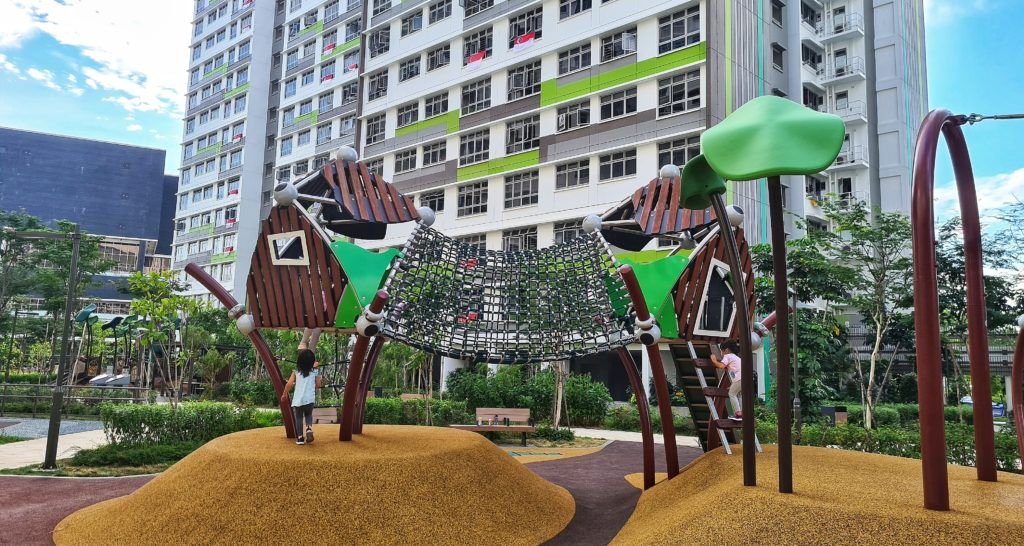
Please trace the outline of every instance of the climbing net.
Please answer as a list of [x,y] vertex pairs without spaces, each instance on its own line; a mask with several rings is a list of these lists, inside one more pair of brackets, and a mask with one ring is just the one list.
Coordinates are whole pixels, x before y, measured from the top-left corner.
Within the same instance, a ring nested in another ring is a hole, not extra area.
[[435,354],[489,363],[520,363],[563,360],[617,348],[633,342],[635,316],[627,291],[599,232],[582,235],[566,243],[539,250],[498,252],[484,250],[475,245],[453,239],[422,225],[411,237],[385,285],[389,298],[384,313],[383,335]]

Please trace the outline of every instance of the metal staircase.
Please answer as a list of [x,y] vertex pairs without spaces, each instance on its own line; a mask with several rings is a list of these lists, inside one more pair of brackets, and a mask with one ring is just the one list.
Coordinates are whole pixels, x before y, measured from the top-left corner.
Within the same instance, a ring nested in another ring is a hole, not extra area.
[[[735,431],[743,426],[741,421],[729,419],[727,405],[729,387],[731,383],[726,373],[721,380],[717,380],[716,368],[710,359],[712,345],[688,342],[685,344],[674,344],[670,346],[677,373],[677,386],[685,392],[688,405],[702,448],[706,451],[722,446],[727,454],[733,454],[730,444],[737,443]],[[757,451],[761,452],[761,447],[755,434],[754,441]]]

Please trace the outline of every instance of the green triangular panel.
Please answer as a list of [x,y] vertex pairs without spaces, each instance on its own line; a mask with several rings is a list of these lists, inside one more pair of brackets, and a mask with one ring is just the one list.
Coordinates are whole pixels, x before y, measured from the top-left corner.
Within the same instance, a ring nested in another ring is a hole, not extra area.
[[336,319],[336,327],[351,327],[360,310],[371,302],[376,292],[381,286],[392,261],[400,252],[395,249],[388,249],[382,252],[375,252],[346,241],[339,240],[331,243],[331,248],[340,263],[349,281],[342,298]]
[[632,266],[651,314],[655,316],[662,331],[663,337],[678,337],[677,323],[670,299],[671,291],[678,281],[679,277],[688,263],[688,257],[677,254],[646,263],[636,262],[628,256],[622,255],[616,256],[621,262]]

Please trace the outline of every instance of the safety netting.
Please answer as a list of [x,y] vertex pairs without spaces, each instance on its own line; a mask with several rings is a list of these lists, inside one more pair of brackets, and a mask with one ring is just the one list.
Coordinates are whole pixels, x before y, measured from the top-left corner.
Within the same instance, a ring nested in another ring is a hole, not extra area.
[[452,239],[431,228],[420,225],[410,239],[385,285],[389,298],[384,311],[383,334],[430,353],[480,362],[513,363],[559,361],[618,348],[634,342],[635,314],[626,289],[600,232],[587,233],[561,244],[538,250],[510,251],[487,251],[476,245]]

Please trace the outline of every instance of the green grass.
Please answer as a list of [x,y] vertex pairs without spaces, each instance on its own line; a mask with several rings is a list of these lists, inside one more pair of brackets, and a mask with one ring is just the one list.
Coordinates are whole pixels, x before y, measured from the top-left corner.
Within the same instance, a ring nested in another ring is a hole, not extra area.
[[15,436],[11,436],[0,434],[0,445],[18,442],[21,441],[27,440],[30,438],[19,437]]
[[162,472],[169,467],[171,463],[138,467],[77,467],[69,464],[70,459],[57,460],[58,468],[54,470],[43,470],[37,465],[31,465],[19,468],[0,470],[0,475],[37,476],[66,477],[119,477],[152,474]]
[[163,471],[198,448],[201,444],[193,442],[170,444],[156,444],[128,447],[109,444],[93,449],[86,449],[78,452],[71,458],[58,460],[58,470],[42,470],[36,464],[14,469],[1,470],[0,474],[78,477],[111,477],[158,473]]

